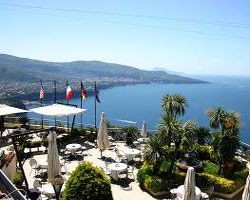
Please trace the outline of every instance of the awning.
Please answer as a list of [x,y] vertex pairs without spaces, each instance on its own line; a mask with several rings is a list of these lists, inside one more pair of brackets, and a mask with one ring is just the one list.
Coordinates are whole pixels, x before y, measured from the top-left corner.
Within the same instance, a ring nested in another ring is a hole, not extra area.
[[8,115],[12,114],[21,113],[27,112],[29,111],[25,110],[9,106],[4,104],[0,104],[0,116]]
[[86,111],[87,111],[87,109],[83,109],[74,107],[69,105],[57,104],[52,104],[52,105],[40,107],[28,110],[31,112],[32,112],[43,115],[50,116],[58,117],[63,116],[68,116],[80,114]]

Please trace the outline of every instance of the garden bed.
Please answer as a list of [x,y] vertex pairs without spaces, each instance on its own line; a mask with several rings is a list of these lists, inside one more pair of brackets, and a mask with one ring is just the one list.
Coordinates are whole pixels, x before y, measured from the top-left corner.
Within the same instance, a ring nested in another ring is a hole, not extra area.
[[[244,187],[247,176],[249,172],[247,168],[243,168],[235,173],[235,179],[231,180],[224,178],[211,174],[203,172],[204,173],[196,173],[196,184],[201,188],[205,188],[210,186],[214,186],[215,190],[215,194],[220,196],[226,198],[237,195]],[[169,178],[164,177],[164,178],[157,175],[154,175],[152,166],[144,164],[142,168],[138,171],[137,178],[139,183],[148,191],[154,195],[158,195],[165,192],[166,193],[168,192],[168,188],[170,188],[174,185],[183,185],[185,178],[186,174],[182,172],[177,171],[169,176]]]

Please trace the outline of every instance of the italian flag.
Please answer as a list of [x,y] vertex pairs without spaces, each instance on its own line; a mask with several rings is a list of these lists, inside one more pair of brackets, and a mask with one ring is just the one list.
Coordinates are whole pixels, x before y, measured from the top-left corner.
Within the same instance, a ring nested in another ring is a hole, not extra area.
[[66,100],[70,100],[73,96],[73,91],[69,85],[67,85],[66,92]]

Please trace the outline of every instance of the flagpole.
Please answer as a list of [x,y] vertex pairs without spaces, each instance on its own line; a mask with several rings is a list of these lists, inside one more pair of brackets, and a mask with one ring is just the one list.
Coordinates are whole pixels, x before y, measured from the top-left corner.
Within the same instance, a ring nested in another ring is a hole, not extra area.
[[[43,98],[40,98],[40,102],[41,106],[40,104],[41,108],[43,105]],[[42,122],[41,120],[42,126],[43,129],[43,115],[41,115],[41,118]],[[41,89],[43,87],[42,84],[42,79],[41,82]],[[40,90],[40,92],[41,92],[41,91]]]
[[97,128],[96,123],[96,88],[97,90],[96,85],[96,80],[95,83],[94,91],[95,95],[95,118],[94,125],[95,123],[95,128]]
[[[54,79],[54,103],[58,102],[57,101],[56,90],[56,81]],[[56,116],[55,118],[55,130],[56,128]]]
[[[80,101],[81,105],[81,110],[82,108],[82,97],[83,99],[82,94],[83,86],[82,88],[83,85],[81,80],[80,83],[81,87],[79,88],[81,88],[80,93],[80,97],[81,103]],[[82,123],[82,112],[81,115],[81,128],[83,128]]]
[[[69,132],[69,117],[67,115],[67,124],[68,134]],[[66,97],[67,95],[67,88],[69,84],[68,85],[68,81],[66,81]],[[69,100],[67,98],[67,106],[69,104]]]

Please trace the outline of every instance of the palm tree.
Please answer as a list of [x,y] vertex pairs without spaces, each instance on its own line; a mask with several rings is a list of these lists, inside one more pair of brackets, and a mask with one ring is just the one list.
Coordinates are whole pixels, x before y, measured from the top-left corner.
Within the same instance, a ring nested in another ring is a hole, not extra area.
[[167,114],[172,116],[176,118],[177,116],[181,116],[185,114],[185,108],[188,107],[188,103],[186,98],[183,96],[179,94],[175,94],[173,95],[169,95],[163,96],[162,100],[162,104],[161,106],[163,109]]
[[166,114],[161,116],[161,120],[157,131],[159,135],[162,139],[166,145],[170,146],[170,145],[173,140],[174,133],[178,131],[181,125],[180,121],[176,119],[176,118],[171,115],[168,115]]
[[187,120],[189,121],[185,122],[182,128],[183,128],[183,131],[182,144],[186,146],[188,150],[193,151],[194,139],[195,141],[194,134],[196,125],[196,121],[192,120]]
[[206,143],[209,143],[211,136],[210,129],[205,127],[199,127],[194,130],[194,135],[197,139],[198,144],[203,145]]
[[151,164],[153,164],[155,172],[157,172],[160,166],[162,160],[163,161],[165,159],[165,155],[166,155],[164,147],[165,147],[164,141],[162,139],[159,135],[157,135],[150,138],[145,149],[144,155],[145,161],[146,161]]
[[226,110],[225,112],[224,108],[218,107],[217,108],[211,109],[209,109],[206,113],[210,118],[209,124],[210,122],[210,127],[213,128],[218,129],[216,128],[221,128],[221,131],[223,135],[224,129],[224,121],[226,114]]
[[231,111],[232,112],[224,111],[226,110],[220,108],[216,108],[213,112],[208,113],[208,114],[211,118],[210,119],[210,126],[213,128],[221,128],[221,131],[213,135],[212,141],[212,145],[214,150],[214,154],[217,155],[218,159],[217,159],[220,165],[220,175],[222,166],[221,165],[224,164],[224,166],[227,162],[231,162],[235,155],[236,150],[238,149],[239,143],[239,135],[240,123],[239,114],[235,112]]

